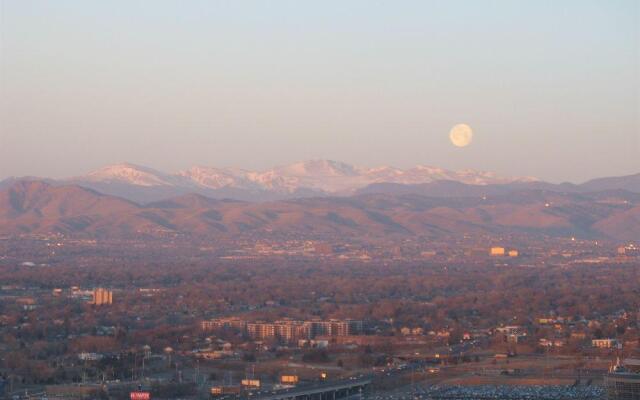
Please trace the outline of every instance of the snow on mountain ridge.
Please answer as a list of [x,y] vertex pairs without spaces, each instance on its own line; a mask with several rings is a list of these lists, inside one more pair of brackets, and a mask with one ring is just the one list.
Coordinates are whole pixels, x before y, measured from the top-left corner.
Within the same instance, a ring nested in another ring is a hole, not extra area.
[[252,186],[252,180],[248,178],[249,171],[247,171],[236,169],[226,169],[211,167],[196,166],[185,171],[179,172],[178,175],[189,180],[195,184],[201,186],[208,188],[215,189],[226,187],[240,188],[248,185]]
[[109,182],[113,182],[126,183],[141,186],[171,186],[175,183],[171,176],[150,168],[140,166],[128,163],[118,163],[120,164],[109,165],[92,172],[78,179],[96,182],[104,181]]
[[381,166],[370,168],[357,167],[349,164],[328,160],[310,160],[277,167],[264,171],[253,171],[240,169],[197,166],[174,174],[166,174],[153,169],[126,163],[107,166],[74,180],[79,181],[118,183],[149,187],[162,186],[173,186],[187,188],[221,189],[226,188],[255,190],[287,194],[291,194],[301,190],[310,190],[333,194],[348,194],[373,183],[421,184],[441,180],[449,180],[478,185],[517,182],[529,182],[536,179],[528,178],[508,178],[500,177],[490,172],[469,170],[453,171],[431,166],[419,165],[409,169],[401,169],[389,166]]
[[267,172],[272,172],[281,175],[305,177],[320,176],[327,177],[350,176],[357,175],[359,172],[357,168],[352,165],[340,162],[329,160],[312,160],[308,161],[304,161],[274,168]]

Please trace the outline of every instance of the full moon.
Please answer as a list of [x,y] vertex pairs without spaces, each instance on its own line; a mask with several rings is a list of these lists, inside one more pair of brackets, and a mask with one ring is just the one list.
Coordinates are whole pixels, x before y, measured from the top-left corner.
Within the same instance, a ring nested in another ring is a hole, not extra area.
[[451,141],[454,146],[459,147],[466,147],[471,143],[473,134],[471,127],[465,124],[456,124],[450,131],[449,136]]

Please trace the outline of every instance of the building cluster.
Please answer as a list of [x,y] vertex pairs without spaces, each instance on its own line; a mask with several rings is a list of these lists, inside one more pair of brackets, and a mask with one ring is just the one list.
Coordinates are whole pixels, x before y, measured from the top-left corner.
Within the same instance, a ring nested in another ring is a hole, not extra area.
[[640,246],[636,246],[635,244],[631,243],[629,243],[629,244],[618,247],[617,251],[618,255],[623,256],[637,257],[640,256]]
[[[544,349],[569,347],[573,349],[567,352],[574,351],[579,348],[592,354],[599,352],[610,352],[617,349],[637,347],[637,340],[634,336],[637,331],[633,321],[640,319],[640,312],[630,312],[623,310],[619,310],[611,314],[598,316],[598,318],[588,319],[582,316],[558,316],[553,314],[536,318],[532,324],[501,326],[493,328],[493,335],[501,335],[503,342],[511,344],[535,344]],[[619,327],[624,327],[623,333],[619,332]]]
[[502,256],[517,257],[519,254],[518,250],[512,249],[507,250],[503,247],[491,247],[489,252],[491,256]]
[[494,331],[498,334],[502,334],[505,341],[509,343],[518,344],[523,342],[528,339],[527,332],[523,327],[515,325],[505,326],[497,327]]
[[238,318],[219,318],[210,320],[202,321],[201,326],[203,330],[212,331],[227,329],[233,329],[245,334],[252,339],[257,340],[277,340],[283,343],[293,343],[299,340],[306,340],[313,339],[317,337],[338,337],[356,335],[363,331],[363,322],[358,320],[309,320],[305,321],[293,320],[284,320],[272,322],[251,322]]

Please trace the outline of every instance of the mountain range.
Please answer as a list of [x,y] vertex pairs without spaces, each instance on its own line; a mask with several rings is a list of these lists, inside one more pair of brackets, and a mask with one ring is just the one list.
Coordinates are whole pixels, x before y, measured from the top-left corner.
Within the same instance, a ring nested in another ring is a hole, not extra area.
[[502,194],[523,190],[547,190],[571,193],[621,189],[640,193],[640,174],[622,177],[596,179],[579,185],[570,183],[552,184],[529,177],[501,177],[489,172],[469,170],[455,171],[429,166],[418,166],[408,169],[402,169],[386,166],[367,168],[329,160],[312,160],[273,168],[263,171],[255,171],[233,168],[221,168],[197,166],[177,173],[166,173],[151,168],[124,163],[107,166],[82,176],[58,180],[34,178],[10,178],[0,183],[0,189],[20,180],[42,180],[53,185],[76,185],[144,204],[193,193],[216,199],[232,199],[248,201],[266,201],[325,196],[350,196],[356,194],[384,193],[389,194],[418,194],[428,196],[478,196]]
[[76,185],[53,185],[39,180],[23,180],[5,184],[0,191],[0,235],[11,235],[58,232],[63,234],[102,237],[125,237],[129,235],[162,235],[168,233],[179,233],[193,235],[232,235],[248,233],[255,237],[279,233],[304,237],[327,235],[335,237],[383,237],[417,235],[433,238],[474,234],[493,235],[520,233],[531,235],[572,236],[623,241],[640,239],[640,194],[622,190],[607,190],[585,193],[571,193],[532,189],[523,189],[505,194],[447,197],[416,194],[365,193],[340,197],[316,197],[263,202],[248,202],[236,200],[217,200],[193,193],[142,205],[128,200]]
[[250,234],[351,235],[421,235],[429,237],[471,234],[504,234],[519,232],[536,235],[566,235],[617,240],[637,240],[640,236],[640,174],[596,179],[580,184],[554,184],[530,178],[504,178],[488,172],[446,170],[441,168],[420,166],[404,170],[391,167],[364,168],[333,161],[317,160],[292,164],[263,171],[198,167],[172,174],[126,163],[108,166],[83,176],[60,180],[33,178],[12,178],[0,182],[0,235],[59,232],[71,235],[116,236],[136,234],[155,235],[169,232],[202,235]]

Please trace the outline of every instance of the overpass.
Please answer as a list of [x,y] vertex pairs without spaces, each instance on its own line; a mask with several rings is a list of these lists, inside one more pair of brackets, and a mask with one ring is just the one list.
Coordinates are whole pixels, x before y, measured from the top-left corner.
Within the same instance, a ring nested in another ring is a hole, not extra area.
[[372,382],[372,379],[368,377],[361,377],[306,385],[293,388],[266,393],[256,393],[251,396],[251,399],[258,400],[330,400],[345,399],[351,396],[357,395],[365,392]]

